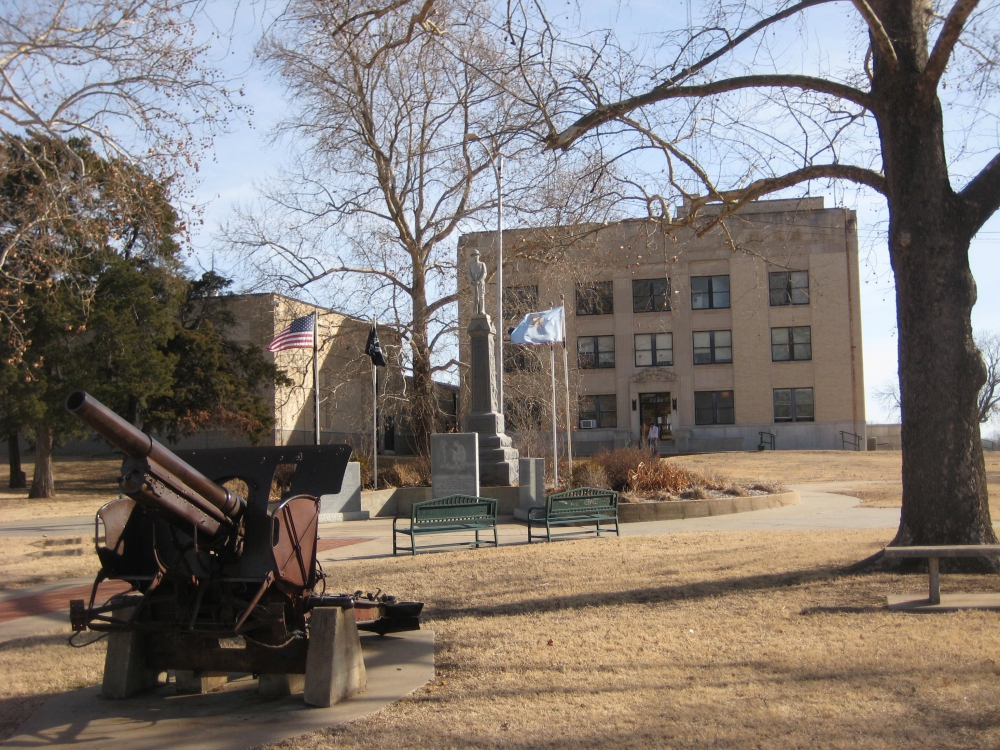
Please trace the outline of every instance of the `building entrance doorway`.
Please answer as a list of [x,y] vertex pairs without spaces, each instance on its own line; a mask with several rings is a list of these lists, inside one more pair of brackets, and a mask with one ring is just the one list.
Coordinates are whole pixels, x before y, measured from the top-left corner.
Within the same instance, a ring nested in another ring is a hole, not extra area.
[[659,426],[661,438],[667,438],[670,434],[670,427],[668,417],[671,411],[671,400],[670,392],[648,393],[639,394],[640,414],[641,427],[644,431],[642,436],[644,439],[650,425],[655,423]]

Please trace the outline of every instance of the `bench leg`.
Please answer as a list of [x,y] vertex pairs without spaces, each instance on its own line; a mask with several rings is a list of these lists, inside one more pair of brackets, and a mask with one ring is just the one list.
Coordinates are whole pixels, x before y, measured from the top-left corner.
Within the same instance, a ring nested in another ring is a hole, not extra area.
[[415,556],[416,552],[415,543],[416,534],[412,533],[411,532],[410,538],[411,536],[411,550],[412,556]]
[[494,526],[494,546],[497,547],[499,546],[498,539],[498,530],[496,526]]
[[601,536],[600,518],[596,519],[596,536],[599,537]]
[[940,587],[939,564],[939,559],[932,557],[928,559],[929,585],[929,600],[930,604],[935,605],[940,604]]
[[480,546],[479,529],[475,529],[475,547],[478,549]]

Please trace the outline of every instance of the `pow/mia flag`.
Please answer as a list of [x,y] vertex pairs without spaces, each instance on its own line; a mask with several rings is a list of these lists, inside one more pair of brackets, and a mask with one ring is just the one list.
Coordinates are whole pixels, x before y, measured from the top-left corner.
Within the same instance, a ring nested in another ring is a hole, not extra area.
[[376,326],[372,325],[368,338],[365,350],[365,354],[369,356],[374,366],[385,366],[387,365],[381,345],[377,335]]

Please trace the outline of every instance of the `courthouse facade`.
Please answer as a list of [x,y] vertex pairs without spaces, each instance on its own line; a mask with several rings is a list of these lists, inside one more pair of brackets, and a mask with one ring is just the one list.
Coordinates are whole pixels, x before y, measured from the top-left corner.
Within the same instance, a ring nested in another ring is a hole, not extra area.
[[[666,233],[658,223],[638,220],[591,228],[504,232],[505,330],[527,311],[551,308],[565,301],[574,452],[584,456],[602,448],[638,443],[654,423],[661,429],[661,452],[752,450],[763,441],[780,449],[835,449],[865,432],[858,250],[855,212],[840,208],[824,208],[823,198],[753,202],[699,239],[691,228]],[[532,369],[528,356],[542,353],[510,350],[505,356],[509,414],[525,390],[514,387],[526,370],[545,371],[538,383],[549,383],[547,352]],[[495,267],[494,233],[465,234],[459,242],[459,267],[463,270],[473,247],[492,271]],[[460,272],[459,295],[460,331],[468,325],[468,285]],[[538,415],[537,429],[546,430],[552,411]],[[467,362],[467,341],[461,336],[460,358]],[[559,382],[563,380],[561,351],[556,359]],[[496,310],[495,298],[487,300],[487,312]]]

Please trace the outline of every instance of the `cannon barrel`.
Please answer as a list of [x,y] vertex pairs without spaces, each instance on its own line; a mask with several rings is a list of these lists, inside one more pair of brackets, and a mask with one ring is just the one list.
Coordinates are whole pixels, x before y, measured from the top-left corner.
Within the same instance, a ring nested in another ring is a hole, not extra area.
[[[201,511],[228,525],[239,520],[245,508],[245,500],[206,477],[148,435],[142,432],[85,392],[77,390],[70,394],[66,401],[66,408],[108,441],[120,449],[130,458],[137,461],[146,460],[157,464],[183,483],[181,495],[195,505],[202,505]],[[173,508],[174,515],[180,515]],[[210,505],[205,507],[202,500]]]

